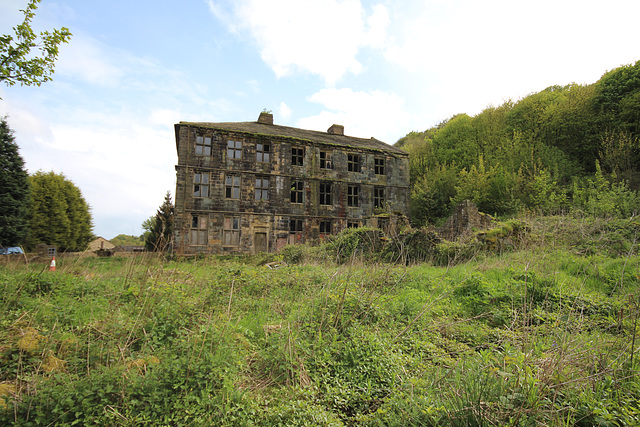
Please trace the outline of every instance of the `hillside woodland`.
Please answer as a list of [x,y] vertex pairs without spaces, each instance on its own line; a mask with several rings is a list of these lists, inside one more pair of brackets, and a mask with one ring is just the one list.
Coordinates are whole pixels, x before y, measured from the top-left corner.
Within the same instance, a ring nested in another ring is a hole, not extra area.
[[524,211],[550,213],[583,211],[589,214],[627,217],[637,212],[639,207],[637,191],[640,185],[639,163],[640,149],[640,62],[610,71],[594,84],[582,85],[553,86],[515,102],[508,101],[497,107],[489,107],[475,117],[459,114],[424,132],[411,132],[395,144],[410,152],[412,192],[411,219],[416,226],[438,222],[448,216],[453,206],[461,200],[470,199],[478,205],[480,211],[491,214],[506,215]]

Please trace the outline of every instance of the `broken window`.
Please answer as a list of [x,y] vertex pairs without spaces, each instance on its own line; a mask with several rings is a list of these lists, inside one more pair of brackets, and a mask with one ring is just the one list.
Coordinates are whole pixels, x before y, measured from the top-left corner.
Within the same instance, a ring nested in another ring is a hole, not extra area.
[[192,216],[192,221],[190,233],[190,241],[191,245],[203,246],[208,244],[207,220],[207,216],[197,216]]
[[359,187],[356,185],[349,185],[347,188],[347,203],[349,207],[358,207],[359,205]]
[[289,220],[289,225],[290,233],[295,233],[304,231],[303,230],[303,220],[301,219],[293,219],[293,218]]
[[206,173],[194,173],[194,190],[193,195],[194,197],[203,198],[209,197],[209,175]]
[[347,157],[347,161],[348,171],[353,172],[360,172],[361,170],[361,156],[356,154],[348,154]]
[[292,165],[299,166],[303,166],[304,160],[304,148],[298,148],[292,147],[291,152],[292,156],[291,157],[291,161]]
[[332,187],[331,183],[325,182],[321,182],[319,185],[319,204],[322,205],[331,205],[332,203],[331,191]]
[[374,173],[377,175],[385,175],[385,159],[383,158],[374,158]]
[[240,199],[240,177],[236,175],[228,175],[225,182],[226,192],[226,198],[233,199]]
[[223,246],[238,246],[240,243],[240,217],[224,217],[223,228]]
[[302,181],[295,181],[291,183],[291,188],[290,199],[291,203],[303,203],[304,201],[304,182]]
[[384,187],[379,186],[375,186],[377,187],[374,187],[374,208],[382,208],[384,207],[385,199],[385,194]]
[[256,145],[256,161],[258,162],[262,162],[266,163],[270,162],[270,144],[267,144],[259,143],[257,144]]
[[303,243],[303,228],[304,220],[297,218],[289,218],[289,235],[287,243],[290,244]]
[[320,224],[319,228],[319,232],[322,234],[331,234],[332,230],[332,225],[331,221],[321,221]]
[[269,198],[268,194],[269,184],[269,179],[265,177],[257,177],[255,181],[255,200],[268,200]]
[[211,137],[198,135],[196,137],[196,141],[195,154],[199,156],[211,156],[212,141]]
[[333,169],[333,166],[331,157],[331,153],[326,151],[320,151],[320,165],[319,165],[321,169]]
[[228,159],[241,159],[242,157],[242,141],[240,141],[228,140],[227,145],[227,155]]

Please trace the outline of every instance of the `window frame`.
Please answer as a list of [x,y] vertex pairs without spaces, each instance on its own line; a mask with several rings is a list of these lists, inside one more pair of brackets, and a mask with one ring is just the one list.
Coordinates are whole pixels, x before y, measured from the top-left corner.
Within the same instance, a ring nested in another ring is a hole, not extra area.
[[360,154],[352,153],[347,153],[347,170],[350,172],[361,172],[362,168],[362,157]]
[[[269,193],[270,181],[269,177],[261,176],[256,176],[255,179],[254,192],[254,196],[256,201],[269,201]],[[266,187],[265,185],[266,182]]]
[[346,228],[358,228],[361,226],[359,220],[347,220],[347,223]]
[[193,198],[208,198],[210,195],[210,180],[209,173],[203,172],[193,172]]
[[268,143],[256,143],[256,162],[263,163],[270,163],[271,153],[271,144],[267,142]]
[[[233,200],[239,200],[241,195],[241,179],[240,175],[230,174],[225,176],[225,198]],[[238,197],[234,197],[235,194]]]
[[[330,220],[321,220],[319,224],[319,233],[322,234],[332,234],[333,226],[332,221]],[[327,230],[328,227],[328,232]]]
[[302,218],[289,218],[289,233],[291,234],[302,233],[304,230],[304,219]]
[[241,234],[241,217],[237,216],[223,216],[222,237],[222,246],[231,247],[235,247],[240,246]]
[[212,152],[213,141],[212,137],[208,136],[200,135],[196,135],[195,148],[195,156],[211,156]]
[[292,181],[290,188],[290,202],[296,204],[304,204],[304,181]]
[[385,175],[386,173],[386,159],[381,157],[375,157],[374,160],[374,174],[377,175]]
[[303,243],[304,239],[304,218],[290,217],[289,220],[289,231],[287,241],[288,244],[292,244]]
[[386,200],[385,187],[383,186],[374,186],[373,201],[374,209],[383,209]]
[[291,147],[291,164],[294,166],[304,166],[304,161],[305,151],[304,147]]
[[242,151],[243,141],[239,140],[232,140],[230,138],[227,142],[227,159],[236,160],[242,160]]
[[360,203],[359,202],[360,187],[357,185],[353,184],[349,184],[347,187],[347,206],[350,207],[359,207]]
[[327,206],[331,206],[333,204],[332,195],[332,182],[319,182],[319,189],[318,193],[319,197],[319,205]]
[[320,151],[319,154],[319,168],[321,169],[325,169],[330,170],[334,169],[332,159],[332,152],[330,151]]
[[208,216],[202,215],[198,215],[192,214],[192,218],[191,225],[189,232],[189,241],[190,245],[195,246],[208,246]]

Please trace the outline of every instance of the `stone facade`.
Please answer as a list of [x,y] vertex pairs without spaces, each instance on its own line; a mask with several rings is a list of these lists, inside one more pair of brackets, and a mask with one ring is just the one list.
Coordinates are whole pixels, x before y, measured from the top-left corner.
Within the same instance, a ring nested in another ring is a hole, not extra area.
[[333,125],[326,133],[274,125],[272,114],[262,113],[257,122],[211,123],[181,122],[175,125],[178,158],[175,200],[175,230],[174,249],[179,253],[274,252],[288,244],[318,241],[345,228],[366,225],[388,228],[396,213],[409,214],[409,166],[407,153],[373,138],[367,139],[345,136],[343,126]]

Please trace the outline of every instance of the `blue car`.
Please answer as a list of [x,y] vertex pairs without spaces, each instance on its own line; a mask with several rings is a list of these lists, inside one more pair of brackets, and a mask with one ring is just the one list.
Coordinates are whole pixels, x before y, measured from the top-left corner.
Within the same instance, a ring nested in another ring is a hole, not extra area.
[[21,247],[0,247],[0,255],[5,255],[20,254],[24,254],[24,252]]

